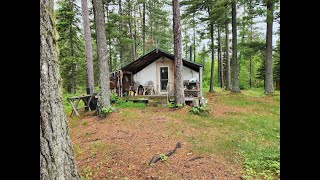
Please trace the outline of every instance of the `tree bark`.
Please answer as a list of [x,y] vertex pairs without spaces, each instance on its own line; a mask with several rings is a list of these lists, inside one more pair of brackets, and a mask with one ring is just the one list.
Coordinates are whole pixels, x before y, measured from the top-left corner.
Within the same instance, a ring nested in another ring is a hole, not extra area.
[[136,6],[135,4],[133,9],[134,13],[133,16],[134,32],[134,47],[135,61],[138,56],[137,54],[137,50],[140,42],[140,40],[138,44],[137,39],[137,30],[139,27],[137,23],[137,17],[136,15],[137,11]]
[[72,78],[71,77],[72,81],[72,86],[71,93],[74,94],[76,93],[76,74],[75,70],[76,72],[75,66],[76,68],[76,64],[73,62],[71,66],[71,70],[72,74],[71,72]]
[[[252,77],[253,79],[252,74],[253,74],[252,69],[252,54],[250,54],[250,77],[249,84],[251,89],[252,85]],[[253,25],[251,22],[250,32],[251,30],[250,37],[250,43],[252,43],[253,29]],[[252,23],[252,18],[251,21]]]
[[218,51],[219,67],[219,77],[220,87],[222,88],[224,87],[223,74],[223,62],[222,58],[221,45],[221,40],[220,25],[218,28]]
[[[111,35],[108,35],[108,40],[109,56],[109,72],[112,72],[112,68],[113,70],[112,65],[112,42]],[[108,25],[110,22],[109,10],[108,7],[109,9],[109,5],[110,4],[106,3],[106,15]]]
[[99,63],[99,85],[101,98],[102,102],[101,103],[102,107],[110,106],[110,93],[109,95],[110,90],[110,86],[109,71],[108,64],[106,40],[105,23],[103,9],[103,5],[101,0],[93,0],[93,4],[95,12],[95,22],[96,26],[97,42],[98,55]]
[[190,56],[189,54],[190,58],[190,61],[192,61],[192,50],[193,48],[191,44],[189,48],[189,52]]
[[[119,24],[119,29],[120,35],[121,33],[124,37],[123,28],[122,13],[122,1],[120,0],[118,1],[119,9],[119,13],[120,17]],[[123,65],[123,50],[124,48],[123,43],[121,37],[119,39],[120,48],[119,50],[120,64],[121,69]]]
[[226,90],[230,90],[231,88],[231,73],[230,62],[229,43],[229,23],[227,22],[225,23],[226,39]]
[[214,31],[212,22],[210,22],[210,27],[211,43],[211,58],[212,60],[211,65],[211,69],[210,84],[210,88],[209,92],[212,93],[214,92]]
[[267,3],[267,23],[266,42],[266,46],[267,44],[266,51],[266,55],[265,74],[265,93],[268,94],[272,94],[274,93],[273,78],[273,71],[272,64],[273,66],[272,59],[272,44],[273,18],[273,8],[274,4],[273,0],[268,0]]
[[232,52],[233,57],[232,61],[233,63],[232,72],[233,70],[232,77],[233,75],[232,87],[231,91],[237,93],[241,92],[240,91],[238,77],[238,72],[239,66],[238,68],[237,51],[237,17],[236,13],[237,5],[236,7],[237,1],[238,0],[233,0],[232,3]]
[[40,180],[55,179],[80,179],[73,156],[72,147],[70,141],[65,111],[64,110],[61,92],[61,82],[57,52],[56,41],[55,36],[57,35],[55,29],[54,8],[54,4],[53,0],[40,0]]
[[146,22],[145,17],[146,3],[147,2],[143,1],[143,26],[142,24],[143,28],[143,55],[145,55],[146,51],[145,42],[146,44],[146,37],[145,22]]
[[221,59],[220,60],[220,55],[219,44],[220,46],[219,41],[219,27],[217,27],[218,31],[218,35],[217,39],[218,43],[217,46],[218,44],[217,53],[217,58],[218,62],[217,71],[218,83],[221,87],[220,78],[221,78],[220,75],[220,71],[221,71],[220,67],[220,63]]
[[172,0],[173,8],[173,23],[174,43],[174,55],[175,67],[174,71],[175,87],[175,100],[176,104],[180,104],[184,105],[185,103],[184,93],[183,80],[183,76],[182,71],[183,73],[183,68],[181,46],[181,35],[180,16],[180,9],[179,0]]
[[132,27],[132,5],[130,0],[127,0],[127,1],[129,8],[128,17],[129,15],[129,23],[128,21],[129,29],[130,37],[132,41],[131,46],[131,60],[134,61],[136,59],[135,54],[135,44],[133,32]]
[[94,91],[94,78],[93,65],[92,48],[92,44],[90,27],[89,16],[87,1],[88,0],[81,0],[82,6],[83,25],[84,31],[85,48],[86,64],[86,82],[87,94],[92,94]]
[[194,53],[193,59],[194,57],[194,62],[196,62],[196,30],[195,19],[195,15],[193,12],[193,46],[194,50],[193,55]]
[[70,39],[70,51],[71,57],[73,60],[71,66],[71,85],[72,83],[71,93],[74,94],[76,93],[75,75],[75,71],[74,56],[73,38],[72,35],[72,21],[70,21],[69,37]]

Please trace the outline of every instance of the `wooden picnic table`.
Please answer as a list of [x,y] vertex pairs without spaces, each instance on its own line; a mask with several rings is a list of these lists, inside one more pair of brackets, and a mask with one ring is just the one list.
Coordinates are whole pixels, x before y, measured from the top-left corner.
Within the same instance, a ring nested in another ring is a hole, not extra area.
[[[95,95],[93,94],[87,94],[89,95],[76,96],[68,98],[67,99],[68,101],[71,105],[72,106],[72,110],[71,117],[74,115],[79,116],[79,114],[78,110],[84,108],[89,110],[90,111],[91,111],[90,107],[90,103],[94,96],[95,98]],[[79,103],[82,100],[83,101],[85,105],[82,107],[78,107]]]

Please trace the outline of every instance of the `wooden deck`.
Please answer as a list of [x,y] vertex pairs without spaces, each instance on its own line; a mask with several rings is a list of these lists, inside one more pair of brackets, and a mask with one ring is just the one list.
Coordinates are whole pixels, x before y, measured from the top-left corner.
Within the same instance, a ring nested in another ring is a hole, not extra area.
[[[147,100],[149,105],[152,106],[166,106],[167,104],[167,95],[165,94],[157,94],[155,95],[145,95],[131,96],[127,96],[123,97],[124,99],[129,101],[138,100]],[[200,97],[185,97],[185,100],[187,104],[192,103],[199,105],[199,103]],[[170,96],[169,99],[170,102],[174,102],[174,96]]]

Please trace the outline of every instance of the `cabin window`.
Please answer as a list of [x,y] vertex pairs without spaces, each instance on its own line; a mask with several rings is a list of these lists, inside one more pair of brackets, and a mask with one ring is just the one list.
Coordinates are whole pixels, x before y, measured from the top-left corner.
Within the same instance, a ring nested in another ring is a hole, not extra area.
[[161,92],[166,91],[167,86],[168,82],[168,76],[169,78],[168,73],[168,67],[160,67],[160,85],[161,89],[159,90],[163,91]]

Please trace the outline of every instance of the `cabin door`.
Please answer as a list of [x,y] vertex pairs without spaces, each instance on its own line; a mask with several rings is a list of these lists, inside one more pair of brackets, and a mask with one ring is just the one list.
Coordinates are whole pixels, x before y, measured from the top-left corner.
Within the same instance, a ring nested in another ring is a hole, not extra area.
[[161,92],[165,92],[168,90],[166,90],[168,82],[169,76],[168,67],[160,67],[160,90]]

